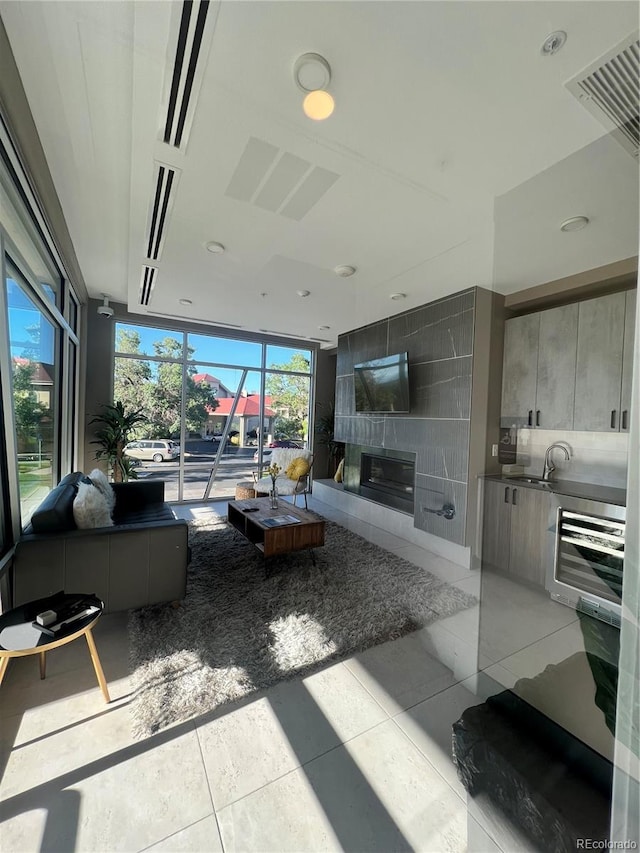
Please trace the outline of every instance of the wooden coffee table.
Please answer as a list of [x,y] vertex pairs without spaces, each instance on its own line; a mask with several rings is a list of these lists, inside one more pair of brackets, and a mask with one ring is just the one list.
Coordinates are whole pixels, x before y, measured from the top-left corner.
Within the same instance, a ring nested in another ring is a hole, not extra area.
[[[282,500],[277,510],[270,509],[270,498],[257,498],[247,500],[233,501],[228,504],[228,522],[261,552],[265,558],[286,554],[291,552],[324,546],[325,521],[314,513],[297,507]],[[291,516],[299,521],[273,527],[266,523],[271,519],[285,516]]]

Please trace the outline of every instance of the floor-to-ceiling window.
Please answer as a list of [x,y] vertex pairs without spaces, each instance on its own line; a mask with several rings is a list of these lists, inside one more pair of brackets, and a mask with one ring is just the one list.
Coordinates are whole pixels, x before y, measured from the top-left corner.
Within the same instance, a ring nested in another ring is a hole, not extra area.
[[252,341],[117,322],[115,331],[114,400],[122,402],[129,411],[141,410],[147,420],[136,429],[127,455],[133,460],[138,478],[162,478],[165,482],[165,495],[168,500],[198,500],[232,496],[237,482],[250,479],[260,463],[267,462],[273,446],[284,445],[306,447],[310,445],[310,411],[313,365],[312,351],[278,346]]
[[72,469],[77,451],[77,391],[79,302],[68,281],[17,155],[4,126],[0,123],[0,347],[2,430],[0,445],[0,486],[3,498],[0,525],[0,557],[10,548],[20,530],[28,521],[34,509],[63,475]]

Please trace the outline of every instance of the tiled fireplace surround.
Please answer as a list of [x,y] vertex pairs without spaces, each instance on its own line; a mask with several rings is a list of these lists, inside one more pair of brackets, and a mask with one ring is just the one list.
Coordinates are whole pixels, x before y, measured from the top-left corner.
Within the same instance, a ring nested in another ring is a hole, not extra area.
[[[470,427],[476,290],[472,289],[372,324],[340,336],[338,343],[336,389],[336,439],[347,443],[344,477],[344,490],[358,493],[360,485],[360,455],[365,452],[399,451],[415,455],[416,466],[414,527],[459,545],[465,544],[469,466],[469,435]],[[356,363],[406,351],[409,359],[410,412],[406,414],[364,414],[355,412],[353,368]],[[456,509],[455,519],[449,520],[432,512],[446,503],[452,503]]]

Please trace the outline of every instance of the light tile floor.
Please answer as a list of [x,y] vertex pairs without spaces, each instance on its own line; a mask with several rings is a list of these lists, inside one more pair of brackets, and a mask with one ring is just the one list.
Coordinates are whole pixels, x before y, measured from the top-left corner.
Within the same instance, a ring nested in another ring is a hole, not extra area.
[[[94,632],[113,702],[104,705],[86,649],[80,640],[49,654],[47,680],[39,681],[35,657],[14,661],[0,693],[0,767],[2,771],[0,847],[1,851],[314,851],[318,850],[399,851],[466,851],[468,832],[473,834],[475,851],[499,849],[467,812],[466,797],[450,759],[451,726],[465,708],[481,701],[474,695],[478,635],[478,607],[449,617],[419,632],[366,651],[306,678],[283,684],[140,741],[130,735],[127,614],[103,616]],[[479,592],[479,576],[316,501],[316,510],[474,594]],[[184,507],[180,514],[197,518],[211,514],[209,507]],[[226,514],[226,505],[215,504],[216,513]]]

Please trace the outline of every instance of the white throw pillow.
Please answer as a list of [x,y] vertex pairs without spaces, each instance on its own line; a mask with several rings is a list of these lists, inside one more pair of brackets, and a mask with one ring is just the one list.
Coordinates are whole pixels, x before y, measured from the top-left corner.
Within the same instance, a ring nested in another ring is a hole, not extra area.
[[73,505],[73,514],[77,528],[86,529],[113,526],[113,524],[105,496],[99,489],[92,485],[80,481]]
[[94,485],[104,496],[106,500],[109,513],[112,514],[116,503],[116,497],[112,487],[103,471],[99,469],[93,469],[88,476]]

